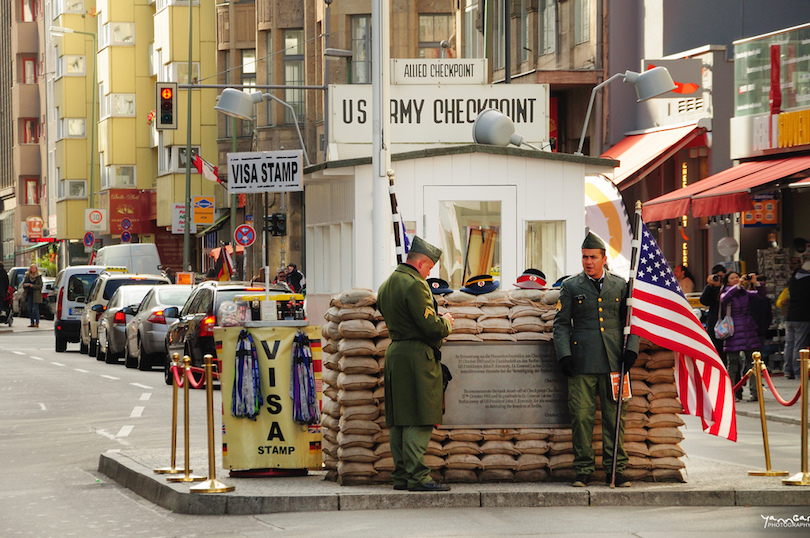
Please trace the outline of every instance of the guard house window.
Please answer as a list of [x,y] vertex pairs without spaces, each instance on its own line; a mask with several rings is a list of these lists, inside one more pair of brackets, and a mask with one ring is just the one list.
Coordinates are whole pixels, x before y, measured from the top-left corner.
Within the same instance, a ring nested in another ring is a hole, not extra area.
[[440,270],[440,278],[449,282],[452,288],[457,289],[463,287],[464,281],[472,276],[487,274],[497,275],[500,271],[501,257],[501,201],[439,201],[439,213],[441,244],[444,254]]
[[590,0],[575,0],[574,9],[575,29],[575,43],[580,44],[588,42],[590,39]]
[[482,20],[481,13],[479,6],[479,0],[465,0],[465,5],[463,18],[464,40],[464,49],[463,53],[465,58],[479,58],[483,56],[483,34],[479,29]]
[[40,130],[40,125],[38,119],[34,118],[21,118],[20,144],[36,144],[39,142]]
[[541,269],[545,275],[549,285],[564,276],[565,250],[565,221],[527,221],[525,239],[525,266]]
[[503,69],[505,66],[505,33],[504,10],[504,0],[494,0],[492,9],[493,23],[493,30],[494,36],[492,46],[493,69]]
[[370,15],[357,15],[351,17],[351,44],[353,55],[351,63],[351,83],[366,84],[370,83],[371,79],[372,60],[371,55],[372,48],[371,43],[371,20]]
[[[283,55],[284,69],[284,85],[304,85],[304,52],[303,39],[304,35],[302,29],[284,30],[284,51]],[[304,121],[304,90],[300,89],[293,89],[291,90],[285,90],[285,101],[293,107],[299,123]],[[285,123],[293,123],[293,118],[289,110],[285,108]]]
[[23,203],[27,205],[34,205],[39,204],[40,192],[40,182],[39,178],[25,178],[25,187],[24,194],[25,198]]
[[[441,42],[444,40],[449,40],[453,31],[453,18],[451,14],[419,14],[419,58],[441,58]],[[447,53],[451,52],[448,48]]]
[[540,0],[540,12],[538,17],[539,25],[538,39],[539,43],[539,52],[541,55],[548,54],[555,52],[556,46],[556,0]]
[[23,71],[22,75],[24,84],[37,84],[37,79],[36,58],[23,58],[22,61]]

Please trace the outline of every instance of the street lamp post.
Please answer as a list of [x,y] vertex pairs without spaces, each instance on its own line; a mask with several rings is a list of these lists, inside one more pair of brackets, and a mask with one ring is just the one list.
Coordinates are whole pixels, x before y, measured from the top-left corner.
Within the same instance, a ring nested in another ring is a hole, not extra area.
[[88,208],[93,208],[93,189],[95,170],[95,157],[97,150],[96,136],[97,130],[97,125],[96,118],[98,103],[97,64],[97,36],[95,33],[70,29],[62,27],[52,26],[49,31],[53,35],[62,36],[66,34],[79,34],[92,37],[93,41],[93,66],[92,87],[91,134],[90,163],[90,172],[88,188]]

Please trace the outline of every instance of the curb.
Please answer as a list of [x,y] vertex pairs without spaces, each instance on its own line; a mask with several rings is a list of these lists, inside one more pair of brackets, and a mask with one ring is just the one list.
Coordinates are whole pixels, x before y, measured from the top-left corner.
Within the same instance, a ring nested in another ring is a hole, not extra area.
[[[774,414],[770,414],[766,412],[766,420],[776,422],[792,425],[801,425],[801,420],[794,418],[781,415]],[[736,410],[737,415],[742,416],[753,418],[760,419],[760,413],[758,412],[742,411]]]
[[477,484],[477,488],[459,486],[457,491],[444,493],[414,494],[392,491],[390,487],[378,486],[373,491],[337,486],[339,492],[303,494],[271,494],[269,486],[262,495],[218,494],[192,494],[186,484],[165,482],[165,475],[154,474],[152,470],[119,453],[110,452],[100,455],[98,470],[114,481],[151,502],[176,513],[199,515],[250,515],[291,512],[444,508],[485,508],[570,506],[810,506],[810,489],[781,486],[748,489],[729,487],[710,489],[671,483],[664,485],[647,484],[631,489],[613,490],[598,486],[591,488],[571,488],[558,483],[516,484]]

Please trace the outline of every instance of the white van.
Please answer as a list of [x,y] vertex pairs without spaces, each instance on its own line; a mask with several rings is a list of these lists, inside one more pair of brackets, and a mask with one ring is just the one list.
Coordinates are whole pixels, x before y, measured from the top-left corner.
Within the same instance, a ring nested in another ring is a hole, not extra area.
[[59,352],[65,352],[68,342],[80,342],[81,319],[85,306],[88,293],[92,285],[101,273],[108,269],[103,266],[93,265],[82,265],[80,266],[70,266],[60,271],[57,276],[53,288],[47,299],[50,307],[54,314],[55,350]]
[[135,274],[161,274],[161,264],[157,248],[154,243],[137,243],[135,244],[122,244],[103,247],[97,251],[95,258],[91,261],[96,265],[107,266],[126,267],[128,273]]

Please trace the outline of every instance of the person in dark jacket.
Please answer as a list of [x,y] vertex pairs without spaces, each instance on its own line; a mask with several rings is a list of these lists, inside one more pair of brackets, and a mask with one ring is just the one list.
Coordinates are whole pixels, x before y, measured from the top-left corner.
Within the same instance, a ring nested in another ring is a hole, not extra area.
[[40,320],[39,304],[42,303],[42,291],[43,283],[41,274],[39,273],[38,268],[35,264],[31,264],[23,279],[22,285],[25,290],[26,297],[30,320],[29,327],[38,328]]
[[[712,268],[712,273],[707,279],[707,284],[702,293],[700,299],[700,303],[708,307],[707,320],[706,325],[707,331],[721,359],[725,362],[725,356],[723,352],[723,342],[715,337],[714,328],[719,318],[720,294],[723,288],[723,280],[727,271],[723,265],[719,264]],[[728,368],[728,363],[725,367]]]
[[298,270],[296,264],[292,263],[288,265],[286,273],[286,281],[294,293],[302,293],[306,285],[306,280],[304,274]]
[[810,261],[806,261],[790,280],[788,284],[789,291],[786,316],[786,333],[784,367],[784,374],[789,379],[793,379],[800,374],[799,361],[799,350],[806,348],[810,345]]
[[[742,377],[743,371],[747,371],[753,364],[753,352],[760,348],[761,343],[758,334],[757,324],[750,312],[751,297],[755,295],[766,296],[765,286],[757,281],[756,275],[752,273],[742,277],[735,271],[731,271],[726,276],[724,280],[725,287],[720,297],[720,315],[724,316],[728,308],[734,324],[734,334],[723,343],[729,374],[735,386]],[[748,401],[757,401],[756,383],[755,376],[751,375],[748,385],[750,393]],[[737,401],[741,401],[742,397],[741,387],[735,395]],[[740,352],[744,352],[745,364],[741,361]]]
[[6,303],[5,298],[8,291],[9,285],[9,280],[7,272],[5,269],[4,264],[0,261],[0,312],[5,310],[9,306]]

